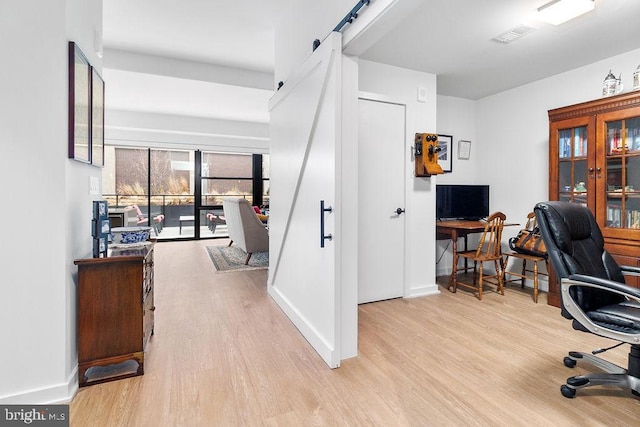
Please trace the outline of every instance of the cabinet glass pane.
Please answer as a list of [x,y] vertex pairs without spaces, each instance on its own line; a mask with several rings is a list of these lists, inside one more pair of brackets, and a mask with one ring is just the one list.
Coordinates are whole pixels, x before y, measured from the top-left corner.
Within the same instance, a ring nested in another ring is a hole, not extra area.
[[607,226],[615,228],[625,228],[640,229],[640,185],[640,156],[634,155],[628,156],[625,154],[617,156],[607,156]]
[[587,126],[558,130],[559,169],[558,178],[559,200],[564,200],[579,203],[586,203],[587,195],[587,190],[586,186],[587,182]]
[[607,122],[607,154],[617,154],[622,153],[624,147],[623,144],[622,125],[623,121],[616,121],[612,122]]
[[626,165],[625,184],[624,182],[626,192],[640,192],[640,156],[634,156],[632,157],[627,157]]
[[607,227],[617,228],[640,229],[640,117],[635,117],[606,123],[606,204],[606,221]]
[[625,121],[625,128],[626,137],[628,141],[627,144],[630,150],[635,151],[640,151],[640,117],[636,117]]
[[572,171],[572,162],[562,161],[559,164],[559,188],[560,192],[571,192],[573,188]]
[[574,128],[573,149],[574,157],[582,157],[587,156],[587,127]]
[[567,158],[571,157],[571,129],[559,130],[559,158]]
[[623,185],[622,158],[623,157],[607,157],[607,192],[614,192],[622,191]]
[[574,169],[573,192],[586,192],[587,170],[587,163],[586,159],[574,161]]
[[587,160],[583,158],[579,160],[562,160],[559,164],[559,199],[581,203],[586,203],[587,190],[586,186],[587,178]]
[[560,194],[559,199],[561,201],[567,202],[571,202],[571,195],[569,194],[563,193],[565,194]]
[[626,214],[626,227],[634,229],[640,229],[640,198],[638,198],[638,194],[633,193],[629,193],[626,198],[625,208]]
[[582,127],[559,130],[559,158],[583,157],[587,156],[587,126]]
[[619,228],[623,226],[622,221],[624,217],[622,209],[621,199],[619,200],[608,198],[607,209],[607,218],[606,223],[607,227],[615,228]]

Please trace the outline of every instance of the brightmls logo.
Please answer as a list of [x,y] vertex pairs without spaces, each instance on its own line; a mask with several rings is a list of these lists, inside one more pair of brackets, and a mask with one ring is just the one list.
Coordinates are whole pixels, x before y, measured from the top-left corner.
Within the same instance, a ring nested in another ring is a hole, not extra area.
[[0,427],[23,425],[48,426],[69,426],[69,405],[0,405]]

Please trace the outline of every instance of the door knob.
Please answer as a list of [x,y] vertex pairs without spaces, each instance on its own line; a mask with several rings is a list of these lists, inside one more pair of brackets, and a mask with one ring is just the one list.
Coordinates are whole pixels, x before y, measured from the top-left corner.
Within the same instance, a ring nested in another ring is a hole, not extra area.
[[405,210],[401,208],[397,208],[395,211],[396,214],[399,215],[405,212]]

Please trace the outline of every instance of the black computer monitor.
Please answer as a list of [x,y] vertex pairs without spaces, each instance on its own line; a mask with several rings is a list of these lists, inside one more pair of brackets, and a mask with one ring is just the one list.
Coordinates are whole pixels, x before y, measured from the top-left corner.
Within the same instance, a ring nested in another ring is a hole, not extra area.
[[440,220],[445,219],[465,219],[476,220],[489,217],[489,185],[436,185],[436,218]]

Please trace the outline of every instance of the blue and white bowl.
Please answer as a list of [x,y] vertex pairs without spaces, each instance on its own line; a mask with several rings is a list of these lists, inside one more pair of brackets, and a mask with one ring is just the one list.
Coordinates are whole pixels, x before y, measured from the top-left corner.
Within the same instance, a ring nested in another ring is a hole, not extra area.
[[121,245],[141,243],[147,241],[150,236],[151,227],[116,227],[111,229],[111,238],[113,244]]

